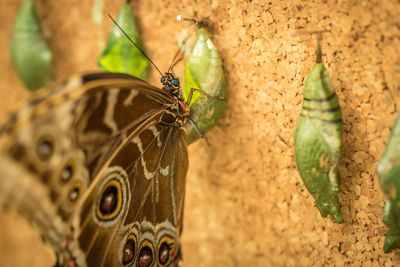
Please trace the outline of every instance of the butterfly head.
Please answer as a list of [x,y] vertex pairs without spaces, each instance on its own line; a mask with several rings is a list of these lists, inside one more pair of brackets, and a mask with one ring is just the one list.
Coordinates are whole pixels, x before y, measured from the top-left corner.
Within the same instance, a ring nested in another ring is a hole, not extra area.
[[180,83],[179,79],[175,74],[168,72],[166,72],[161,78],[160,80],[162,84],[162,89],[174,95],[179,95],[180,87]]

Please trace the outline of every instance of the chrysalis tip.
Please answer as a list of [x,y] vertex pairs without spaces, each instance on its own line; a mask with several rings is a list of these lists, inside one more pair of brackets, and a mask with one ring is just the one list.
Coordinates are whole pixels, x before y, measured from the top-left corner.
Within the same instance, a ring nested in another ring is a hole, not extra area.
[[179,22],[183,20],[183,16],[182,15],[178,15],[176,18],[177,22],[178,20]]
[[178,15],[176,18],[177,21],[179,22],[183,21],[187,21],[191,22],[195,24],[199,23],[198,22],[196,19],[190,18],[186,18],[181,15]]

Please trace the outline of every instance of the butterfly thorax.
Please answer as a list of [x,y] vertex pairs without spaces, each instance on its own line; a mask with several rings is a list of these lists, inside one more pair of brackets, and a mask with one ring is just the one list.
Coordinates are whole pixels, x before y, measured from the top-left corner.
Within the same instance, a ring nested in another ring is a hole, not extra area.
[[176,101],[176,106],[175,104],[173,108],[176,116],[176,122],[177,126],[182,127],[185,125],[189,116],[189,107],[181,95],[180,90],[180,83],[179,79],[174,73],[166,72],[161,78],[160,80],[162,84],[162,90],[172,98]]

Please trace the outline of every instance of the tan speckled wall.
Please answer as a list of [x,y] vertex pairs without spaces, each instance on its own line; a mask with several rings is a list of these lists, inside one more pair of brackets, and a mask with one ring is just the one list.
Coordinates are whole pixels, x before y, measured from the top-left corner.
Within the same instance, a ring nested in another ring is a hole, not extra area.
[[[161,69],[165,69],[178,48],[176,40],[180,32],[189,25],[175,22],[176,14],[209,16],[214,24],[213,38],[223,58],[229,85],[229,97],[226,117],[208,136],[211,148],[202,140],[190,147],[190,166],[188,177],[183,243],[184,261],[182,265],[187,267],[268,266],[392,266],[400,264],[400,251],[384,256],[382,249],[386,228],[381,221],[384,201],[375,172],[376,164],[382,153],[396,112],[396,104],[400,99],[400,2],[395,0],[349,1],[266,1],[214,0],[206,1],[138,0],[133,2],[140,29],[149,54]],[[301,105],[303,81],[314,61],[315,39],[305,32],[328,29],[323,41],[324,59],[339,97],[344,119],[343,155],[339,170],[343,181],[340,197],[343,207],[345,223],[338,225],[325,218],[321,218],[296,171],[293,156],[293,134]],[[95,60],[102,48],[110,23],[106,17],[100,25],[92,21],[92,1],[86,0],[38,0],[39,10],[54,53],[57,77],[65,77],[73,73],[96,68]],[[2,255],[0,266],[32,266],[32,260],[51,262],[51,257],[28,239],[35,239],[27,226],[6,214],[0,214],[0,251]],[[9,46],[12,23],[20,0],[0,0],[0,75],[0,103],[2,116],[14,109],[15,102],[28,96],[12,71],[9,59]],[[123,1],[105,1],[105,13],[116,14]],[[158,76],[153,71],[152,81],[157,84]],[[182,73],[183,64],[176,71]],[[15,254],[22,251],[22,257]]]

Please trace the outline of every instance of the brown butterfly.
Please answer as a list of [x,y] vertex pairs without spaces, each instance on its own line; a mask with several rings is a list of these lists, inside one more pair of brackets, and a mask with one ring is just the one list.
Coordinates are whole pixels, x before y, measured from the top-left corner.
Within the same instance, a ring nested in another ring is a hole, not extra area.
[[6,167],[1,168],[0,191],[2,206],[16,209],[39,228],[44,238],[58,254],[58,266],[176,266],[179,259],[180,248],[179,237],[182,227],[182,223],[185,183],[188,162],[186,138],[182,128],[188,120],[189,108],[179,94],[179,79],[168,71],[162,78],[162,90],[136,78],[124,74],[96,73],[86,74],[55,85],[49,90],[36,96],[24,107],[12,116],[3,129],[0,139],[0,163]]
[[[13,115],[3,129],[0,138],[0,163],[9,167],[1,169],[4,179],[0,182],[1,205],[15,208],[37,226],[44,238],[54,249],[58,257],[58,266],[176,266],[179,259],[180,249],[179,237],[182,227],[182,217],[187,166],[187,147],[184,126],[190,118],[188,105],[181,96],[179,79],[172,72],[178,52],[164,76],[149,58],[161,75],[162,91],[139,79],[121,74],[92,73],[76,77],[55,85],[45,93],[38,94],[27,106]],[[133,44],[147,56],[131,39]]]
[[45,240],[57,254],[57,266],[136,266],[140,267],[159,266],[177,266],[180,258],[180,236],[182,229],[186,177],[188,162],[186,132],[183,127],[190,121],[201,136],[190,116],[189,107],[193,92],[201,93],[207,97],[222,100],[226,98],[211,96],[197,89],[191,89],[187,102],[182,98],[180,81],[171,69],[182,59],[176,60],[179,51],[175,56],[167,72],[163,75],[151,60],[113,20],[123,33],[149,60],[161,75],[161,90],[140,79],[124,74],[102,73],[90,73],[77,76],[56,84],[34,96],[27,105],[14,114],[0,131],[0,207],[15,209],[37,227]]

